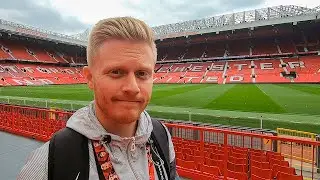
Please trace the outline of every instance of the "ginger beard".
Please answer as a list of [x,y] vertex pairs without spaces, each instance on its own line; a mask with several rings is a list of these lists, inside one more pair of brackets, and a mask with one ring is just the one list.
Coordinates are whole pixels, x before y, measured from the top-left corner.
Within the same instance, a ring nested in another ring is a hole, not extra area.
[[153,54],[152,50],[149,44],[142,42],[138,42],[115,40],[109,40],[102,44],[94,60],[95,61],[87,75],[88,83],[89,87],[94,91],[95,106],[97,114],[101,115],[100,120],[106,121],[111,123],[128,124],[137,121],[149,102],[151,98],[153,82],[154,65]]
[[[124,124],[128,124],[137,121],[140,117],[141,114],[146,107],[149,102],[149,98],[147,99],[143,98],[139,98],[139,102],[128,102],[122,101],[117,98],[117,96],[113,97],[110,98],[107,94],[108,91],[102,91],[101,93],[99,87],[95,94],[98,94],[94,97],[99,97],[104,96],[101,98],[95,98],[96,103],[96,107],[104,114],[104,118],[114,122],[115,123]],[[107,97],[104,97],[105,93]],[[121,97],[125,97],[125,95],[123,96],[119,96]]]

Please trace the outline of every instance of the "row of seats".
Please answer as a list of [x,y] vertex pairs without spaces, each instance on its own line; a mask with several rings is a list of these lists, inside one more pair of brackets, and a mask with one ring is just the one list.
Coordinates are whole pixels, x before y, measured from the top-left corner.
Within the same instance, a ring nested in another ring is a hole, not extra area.
[[[265,40],[255,40],[251,42],[242,39],[240,40],[231,41],[226,44],[219,42],[208,44],[197,44],[186,46],[164,46],[162,42],[158,44],[158,61],[163,61],[183,59],[202,58],[214,57],[237,56],[261,55],[270,54],[274,54],[315,51],[320,50],[312,46],[300,48],[295,46],[295,45],[291,40],[283,39],[278,41],[277,45],[274,40],[267,39]],[[2,39],[0,42],[0,59],[9,59],[28,60],[38,62],[63,63],[73,63],[74,61],[79,62],[86,63],[85,57],[71,57],[55,50],[48,48],[44,48],[38,45],[27,44],[23,42]]]
[[296,46],[296,44],[289,39],[284,39],[280,40],[276,44],[275,40],[269,39],[256,40],[252,40],[240,39],[242,40],[237,40],[222,42],[218,42],[198,44],[193,44],[185,46],[181,45],[170,46],[166,45],[161,45],[158,47],[159,51],[158,56],[158,61],[169,61],[181,59],[204,58],[217,57],[240,56],[280,54],[287,53],[306,52],[310,52],[319,51],[318,47],[310,46]]
[[289,162],[285,160],[283,156],[279,153],[271,151],[265,151],[253,149],[231,146],[224,147],[222,144],[205,143],[202,152],[201,149],[200,142],[188,140],[188,141],[178,138],[173,138],[173,143],[174,143],[177,162],[177,165],[183,168],[197,170],[203,173],[207,173],[217,178],[225,176],[238,179],[260,179],[264,180],[279,179],[284,179],[288,180],[288,178],[294,180],[302,179],[302,176],[297,176],[295,169],[289,166]]
[[27,85],[35,85],[58,84],[72,84],[87,83],[82,72],[82,68],[78,67],[63,67],[48,65],[23,64],[2,63],[0,66],[0,85],[3,86]]
[[[172,139],[175,148],[177,164],[177,168],[180,174],[187,172],[197,173],[194,179],[224,179],[225,176],[229,180],[233,179],[244,180],[250,179],[254,180],[258,179],[263,180],[302,180],[302,176],[296,175],[295,169],[289,166],[289,164],[280,153],[255,149],[232,146],[225,146],[221,144],[209,143],[202,144],[200,141],[178,138],[173,135]],[[42,141],[47,141],[52,135],[56,131],[64,127],[66,122],[72,114],[71,112],[66,112],[51,110],[0,104],[0,129],[6,131],[17,134],[38,139]],[[169,131],[173,130],[169,126]]]
[[[288,83],[293,82],[316,83],[320,82],[320,56],[305,56],[307,57],[295,58],[289,58],[262,60],[220,61],[222,62],[216,62],[168,64],[161,65],[157,64],[155,68],[154,83],[213,83],[217,84],[240,83]],[[78,67],[62,67],[50,65],[18,64],[10,63],[2,63],[0,66],[0,85],[4,86],[11,85],[31,85],[54,84],[62,84],[85,83],[85,79],[82,73],[82,68]],[[293,72],[295,74],[289,74]]]
[[161,64],[156,64],[156,73],[154,77],[154,83],[215,83],[219,84],[238,83],[281,83],[300,82],[315,83],[320,82],[320,56],[304,56],[306,57],[294,58],[268,59],[260,60],[250,60],[230,61],[195,63],[181,63],[179,64],[175,63],[159,65]]
[[33,62],[40,62],[61,63],[72,63],[72,61],[69,56],[66,56],[62,53],[51,49],[47,49],[40,47],[42,46],[28,45],[24,44],[21,42],[16,42],[8,40],[0,40],[0,60],[11,59],[32,61]]
[[50,138],[52,134],[66,126],[67,119],[72,115],[71,113],[58,111],[54,110],[41,109],[41,110],[38,109],[25,107],[23,108],[16,106],[6,107],[5,105],[1,105],[0,108],[1,113],[0,114],[0,129],[2,129],[13,133],[31,137],[46,141]]

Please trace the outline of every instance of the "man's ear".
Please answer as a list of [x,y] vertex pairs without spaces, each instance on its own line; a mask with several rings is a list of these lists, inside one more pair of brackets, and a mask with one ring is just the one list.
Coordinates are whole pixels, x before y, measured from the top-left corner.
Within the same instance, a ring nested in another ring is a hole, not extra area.
[[88,86],[92,91],[93,89],[93,79],[91,71],[89,67],[87,66],[86,65],[83,69],[83,73],[87,81]]

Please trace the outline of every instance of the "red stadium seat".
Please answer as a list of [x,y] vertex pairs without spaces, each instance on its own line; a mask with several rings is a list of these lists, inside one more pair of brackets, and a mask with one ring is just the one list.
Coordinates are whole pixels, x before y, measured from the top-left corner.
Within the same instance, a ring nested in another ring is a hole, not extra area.
[[228,157],[228,161],[230,161],[232,163],[244,164],[248,164],[248,160],[245,158],[238,158],[231,156]]
[[277,180],[303,180],[303,177],[301,176],[294,175],[282,172],[279,172],[277,175]]
[[275,164],[272,166],[272,173],[273,177],[276,177],[279,172],[283,172],[289,174],[295,175],[296,174],[295,169],[296,168],[283,166]]
[[184,160],[185,159],[183,155],[183,153],[179,152],[174,153],[176,154],[176,158],[178,158]]
[[289,162],[284,160],[279,160],[271,158],[269,160],[271,166],[275,165],[286,166],[284,167],[289,167]]
[[192,169],[198,169],[197,165],[194,161],[190,161],[179,159],[177,159],[177,165],[183,167],[183,168]]
[[264,154],[260,154],[258,157],[256,154],[251,154],[250,159],[253,161],[263,162],[267,162],[267,158]]
[[201,166],[200,164],[200,171],[208,173],[215,176],[219,176],[222,175],[220,171],[219,167],[215,166],[210,166],[202,164]]
[[252,166],[264,169],[269,169],[270,167],[270,163],[268,162],[259,161],[251,160],[250,162],[251,166]]
[[251,175],[255,175],[262,178],[267,179],[272,179],[272,173],[271,169],[262,169],[257,167],[251,166]]
[[248,168],[246,164],[240,164],[228,162],[227,164],[227,168],[230,170],[237,172],[247,172],[248,170]]
[[242,172],[237,172],[230,170],[228,170],[227,173],[227,177],[232,178],[239,180],[248,180],[248,177],[246,173]]
[[251,180],[273,180],[271,179],[266,179],[256,175],[252,174],[251,175]]

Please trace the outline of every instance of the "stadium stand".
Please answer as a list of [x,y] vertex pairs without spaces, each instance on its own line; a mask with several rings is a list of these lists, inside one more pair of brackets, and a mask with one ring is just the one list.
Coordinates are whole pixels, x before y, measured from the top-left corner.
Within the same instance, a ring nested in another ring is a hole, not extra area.
[[[177,164],[177,168],[180,176],[195,179],[212,179],[216,180],[229,179],[247,180],[249,179],[298,180],[303,179],[303,175],[310,178],[315,177],[315,171],[311,170],[303,170],[302,163],[298,163],[299,167],[295,167],[290,156],[287,159],[282,153],[277,151],[279,142],[294,143],[302,143],[315,148],[319,146],[320,142],[316,141],[288,138],[278,136],[269,130],[267,131],[254,132],[249,129],[240,130],[232,127],[213,125],[209,125],[198,123],[191,124],[174,121],[163,121],[171,134],[175,149]],[[72,115],[72,112],[57,110],[52,110],[19,106],[0,104],[0,130],[36,139],[42,141],[47,141],[53,133],[64,127],[68,118]],[[316,153],[314,153],[310,164],[310,168],[316,167]],[[265,143],[265,139],[269,139],[271,143]]]
[[[274,26],[264,26],[260,27],[227,31],[189,36],[161,39],[156,40],[158,48],[158,56],[157,65],[155,69],[154,83],[214,83],[218,84],[241,83],[320,83],[320,51],[319,36],[316,32],[320,27],[319,21],[306,21],[296,25],[285,23]],[[0,41],[0,58],[2,61],[0,74],[2,86],[15,85],[31,85],[33,81],[41,80],[35,84],[52,84],[85,83],[82,74],[76,70],[86,64],[85,55],[85,48],[80,48],[76,46],[34,39],[3,32]],[[157,32],[158,27],[154,27],[155,31]],[[63,69],[67,69],[66,73]]]
[[46,65],[24,64],[9,64],[0,64],[0,75],[2,83],[7,86],[10,85],[37,85],[60,84],[72,84],[85,83],[85,81],[80,68],[72,67],[62,67],[50,65]]
[[221,84],[232,83],[289,83],[293,82],[302,83],[319,83],[320,81],[319,77],[320,61],[320,56],[305,56],[298,58],[272,58],[260,60],[243,60],[221,61],[201,63],[173,63],[161,65],[157,65],[156,72],[154,79],[154,83],[217,83]]
[[[241,83],[320,83],[320,38],[319,34],[320,24],[318,19],[319,7],[312,9],[294,6],[277,6],[214,17],[154,27],[157,39],[158,57],[155,68],[154,83],[213,83],[218,84]],[[248,179],[301,180],[305,172],[302,167],[302,162],[300,169],[293,166],[292,160],[277,151],[277,142],[298,143],[307,144],[314,149],[319,149],[320,142],[295,139],[283,138],[277,136],[238,129],[234,131],[231,127],[196,125],[185,125],[178,122],[170,123],[165,122],[173,137],[179,174],[184,177],[195,179]],[[87,83],[80,69],[86,64],[86,55],[85,50],[88,32],[74,36],[69,36],[23,25],[7,21],[1,20],[2,29],[0,36],[0,86],[10,86]],[[44,141],[48,140],[53,133],[65,126],[67,119],[73,114],[69,112],[0,104],[0,130]],[[308,177],[315,178],[314,166],[319,166],[313,152]],[[271,140],[270,145],[263,142],[267,139]]]

